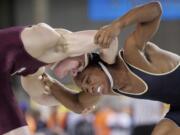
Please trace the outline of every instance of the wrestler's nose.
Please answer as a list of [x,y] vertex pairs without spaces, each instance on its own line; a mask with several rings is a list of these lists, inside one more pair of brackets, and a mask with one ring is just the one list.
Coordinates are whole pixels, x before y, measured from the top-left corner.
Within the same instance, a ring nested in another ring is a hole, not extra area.
[[87,84],[83,84],[82,86],[82,90],[86,92],[90,93],[89,86]]

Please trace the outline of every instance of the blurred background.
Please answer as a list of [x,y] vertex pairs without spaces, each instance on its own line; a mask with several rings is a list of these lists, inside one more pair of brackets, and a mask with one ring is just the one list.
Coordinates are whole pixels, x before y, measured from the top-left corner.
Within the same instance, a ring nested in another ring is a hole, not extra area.
[[[48,107],[40,106],[30,100],[28,96],[23,90],[20,84],[18,76],[11,79],[20,106],[26,117],[30,129],[33,134],[42,135],[150,135],[151,132],[155,124],[164,116],[170,106],[157,102],[142,100],[138,100],[122,96],[116,97],[104,97],[99,104],[93,113],[86,115],[79,115],[71,112],[61,105],[54,107]],[[98,29],[102,26],[107,24],[118,17],[121,16],[130,9],[138,5],[152,1],[153,0],[0,0],[0,28],[21,25],[30,25],[41,22],[44,22],[56,28],[65,28],[72,31],[76,31],[88,29]],[[163,9],[163,14],[160,28],[156,35],[152,41],[154,42],[162,48],[179,54],[180,50],[180,0],[158,0],[162,3]],[[129,32],[131,32],[134,26],[124,29],[119,38],[119,46],[122,47],[125,39]],[[72,88],[75,87],[71,84],[66,84]]]

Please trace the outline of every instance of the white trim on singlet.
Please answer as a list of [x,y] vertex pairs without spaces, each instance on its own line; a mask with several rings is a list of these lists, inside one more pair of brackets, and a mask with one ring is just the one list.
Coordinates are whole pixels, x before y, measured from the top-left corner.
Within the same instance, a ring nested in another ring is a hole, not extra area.
[[113,88],[114,84],[113,78],[112,77],[105,65],[101,62],[98,62],[98,63],[101,67],[103,71],[104,71],[108,78],[109,79],[111,88]]
[[[146,71],[135,66],[127,62],[126,63],[132,67],[140,71],[150,75],[156,76],[160,76],[167,75],[175,71],[180,65],[180,60],[179,63],[175,66],[176,67],[171,70],[167,72],[163,73],[151,73],[153,72]],[[122,49],[118,52],[120,53],[120,51],[124,51]]]
[[115,92],[117,94],[124,93],[122,94],[135,95],[141,95],[145,94],[148,90],[148,86],[146,82],[137,75],[131,71],[122,57],[120,53],[122,53],[120,52],[124,50],[120,50],[119,53],[119,55],[120,59],[121,59],[128,70],[129,72],[142,82],[145,86],[146,87],[144,91],[139,93],[133,93],[125,92],[121,90],[117,89],[116,90],[120,92],[121,93],[119,93],[114,90],[112,91]]
[[25,71],[26,69],[26,67],[23,67],[11,74],[11,76],[13,76],[18,73],[20,74],[21,73]]

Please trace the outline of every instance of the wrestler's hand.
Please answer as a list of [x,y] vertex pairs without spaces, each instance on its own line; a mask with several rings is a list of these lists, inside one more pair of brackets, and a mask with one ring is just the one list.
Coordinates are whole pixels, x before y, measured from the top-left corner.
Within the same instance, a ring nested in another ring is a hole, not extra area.
[[56,81],[51,78],[51,77],[44,73],[40,76],[39,77],[38,79],[41,80],[42,85],[43,83],[44,89],[44,94],[48,94],[47,95],[51,94],[51,90],[54,89],[58,88],[58,84],[56,84]]
[[112,24],[104,26],[105,27],[100,28],[100,30],[96,33],[94,41],[96,45],[97,44],[99,45],[103,48],[109,48],[110,44],[113,40],[114,39],[119,35],[121,30],[117,23],[112,23]]

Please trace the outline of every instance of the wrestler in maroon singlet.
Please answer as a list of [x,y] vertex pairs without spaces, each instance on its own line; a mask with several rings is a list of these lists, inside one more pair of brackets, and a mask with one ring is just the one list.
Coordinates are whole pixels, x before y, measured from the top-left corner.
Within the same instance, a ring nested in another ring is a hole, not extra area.
[[35,73],[41,66],[45,65],[45,63],[39,61],[28,54],[24,48],[20,35],[21,35],[21,31],[25,28],[23,27],[11,27],[13,28],[4,29],[0,30],[0,67],[1,65],[0,74],[0,135],[1,135],[10,131],[17,128],[27,125],[25,121],[25,119],[20,109],[19,108],[11,87],[10,80],[11,76],[16,74],[26,76],[26,75]]

